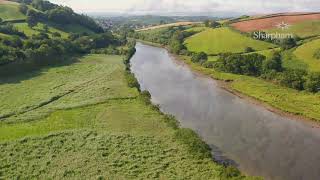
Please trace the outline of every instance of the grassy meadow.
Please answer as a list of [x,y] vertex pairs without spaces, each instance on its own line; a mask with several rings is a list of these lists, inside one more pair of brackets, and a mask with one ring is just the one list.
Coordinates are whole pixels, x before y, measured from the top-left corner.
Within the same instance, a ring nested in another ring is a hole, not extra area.
[[129,88],[126,81],[124,67],[121,56],[93,55],[87,55],[71,62],[42,70],[5,78],[0,80],[0,107],[1,111],[0,128],[0,179],[102,179],[106,178],[119,179],[256,179],[248,177],[243,177],[238,172],[214,163],[211,158],[208,151],[197,136],[189,130],[176,128],[174,119],[158,111],[154,106],[148,105],[144,99],[135,88]]
[[6,1],[0,1],[0,19],[1,17],[4,21],[8,21],[24,19],[27,17],[19,11],[19,4],[17,3]]
[[320,39],[318,39],[306,43],[297,48],[293,53],[296,57],[304,63],[308,65],[308,69],[311,71],[320,71],[320,60],[315,58],[314,55],[317,49],[318,51],[320,47]]
[[[42,23],[38,23],[38,25],[32,28],[29,27],[27,23],[16,23],[14,24],[13,24],[18,30],[24,33],[28,36],[30,37],[30,36],[38,34],[42,31],[44,31],[44,24]],[[67,38],[69,34],[68,34],[66,30],[66,32],[55,28],[51,26],[49,26],[47,35],[52,36],[52,34],[56,32],[60,34],[62,38]]]
[[265,32],[272,33],[293,33],[293,34],[302,38],[306,38],[320,35],[320,20],[316,21],[307,21],[291,25],[289,29],[285,30],[279,29],[280,28],[276,28],[269,30],[268,30]]
[[222,27],[224,28],[210,29],[206,30],[194,35],[190,37],[185,40],[185,44],[188,50],[194,52],[204,52],[211,55],[230,52],[235,53],[243,53],[246,47],[251,47],[258,51],[268,49],[274,47],[275,45],[268,43],[260,41],[255,40],[240,34],[226,27]]

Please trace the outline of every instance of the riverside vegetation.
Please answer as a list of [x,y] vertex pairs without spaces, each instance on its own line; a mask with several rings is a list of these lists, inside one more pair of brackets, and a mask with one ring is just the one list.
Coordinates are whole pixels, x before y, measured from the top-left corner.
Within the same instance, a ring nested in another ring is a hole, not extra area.
[[[199,71],[216,79],[223,80],[229,82],[229,87],[234,90],[255,98],[272,106],[284,111],[312,119],[316,121],[320,121],[320,107],[318,103],[320,99],[319,93],[320,89],[320,70],[318,67],[319,62],[316,57],[318,53],[317,38],[313,36],[309,38],[305,36],[280,40],[258,39],[254,40],[250,33],[241,33],[229,27],[228,23],[221,24],[222,27],[183,27],[155,29],[147,32],[141,32],[131,33],[130,35],[135,38],[158,43],[167,47],[173,53],[177,54],[189,64],[195,70]],[[236,47],[231,46],[238,43],[228,42],[230,40],[244,41]],[[295,34],[299,36],[299,29],[294,29]],[[192,29],[200,29],[200,31],[192,31]],[[189,32],[197,33],[190,35]],[[216,46],[215,42],[220,42]],[[225,37],[222,41],[219,39]]]
[[[80,15],[76,15],[71,9],[55,5],[46,1],[36,0],[28,1],[4,2],[4,4],[16,7],[5,10],[23,11],[18,17],[6,17],[5,22],[1,24],[1,41],[0,112],[0,179],[131,179],[260,179],[242,175],[238,170],[232,167],[225,167],[216,163],[212,159],[209,147],[190,129],[179,128],[177,121],[172,116],[163,114],[156,105],[151,104],[149,92],[140,92],[138,81],[130,71],[130,59],[135,53],[134,42],[127,41],[125,36],[117,35],[91,27],[96,27],[90,18]],[[80,29],[61,29],[64,22],[55,21],[66,18]],[[36,12],[42,19],[34,18],[28,13],[24,16],[26,7]],[[82,29],[90,29],[90,33],[83,33]],[[17,19],[25,25],[15,24]],[[31,29],[32,33],[24,33],[26,29]],[[83,22],[91,22],[85,26]],[[16,13],[6,13],[12,16]],[[64,32],[59,35],[56,31]]]

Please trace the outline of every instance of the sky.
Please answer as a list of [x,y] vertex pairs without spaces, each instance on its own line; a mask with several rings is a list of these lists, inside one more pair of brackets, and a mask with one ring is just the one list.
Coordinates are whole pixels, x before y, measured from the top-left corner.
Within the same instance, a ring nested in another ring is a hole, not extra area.
[[260,14],[284,12],[311,12],[320,11],[320,0],[49,0],[52,2],[59,4],[66,5],[73,8],[76,12],[87,13],[97,12],[112,13],[141,14],[170,15],[198,15],[231,14]]

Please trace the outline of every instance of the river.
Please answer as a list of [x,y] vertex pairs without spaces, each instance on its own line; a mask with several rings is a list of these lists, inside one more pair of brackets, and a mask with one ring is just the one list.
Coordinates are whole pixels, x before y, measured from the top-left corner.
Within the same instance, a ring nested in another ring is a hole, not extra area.
[[153,102],[160,105],[162,111],[173,115],[178,119],[182,127],[192,128],[212,149],[214,157],[217,161],[226,162],[238,167],[240,170],[249,175],[261,176],[267,179],[296,180],[320,180],[320,129],[314,128],[308,123],[301,121],[286,118],[269,111],[263,107],[253,104],[230,93],[220,88],[215,80],[199,75],[193,72],[185,65],[177,61],[164,49],[150,46],[138,43],[136,47],[137,51],[131,60],[132,71],[136,76],[141,86],[142,90],[147,90],[151,93]]

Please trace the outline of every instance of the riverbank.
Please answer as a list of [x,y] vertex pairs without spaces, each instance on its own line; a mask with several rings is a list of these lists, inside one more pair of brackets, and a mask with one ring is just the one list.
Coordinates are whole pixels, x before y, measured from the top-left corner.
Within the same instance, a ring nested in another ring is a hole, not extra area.
[[[213,69],[205,68],[198,64],[192,63],[190,57],[186,56],[180,56],[172,54],[175,58],[185,63],[194,71],[200,73],[218,81],[221,87],[230,92],[257,105],[262,106],[270,111],[289,118],[304,121],[315,127],[320,128],[320,104],[317,102],[320,102],[320,93],[316,94],[305,92],[300,92],[296,90],[284,87],[258,78],[241,75],[219,72]],[[165,47],[159,44],[149,42],[148,45],[152,45],[158,47]],[[145,43],[145,41],[139,41],[140,42]]]
[[0,179],[14,179],[18,177],[25,179],[44,178],[60,179],[99,178],[110,177],[116,179],[202,179],[224,179],[234,177],[238,179],[259,179],[257,178],[245,177],[233,168],[226,168],[212,161],[210,152],[205,144],[194,132],[187,129],[178,128],[173,117],[162,114],[157,107],[148,103],[149,99],[134,88],[128,87],[122,56],[94,55],[89,55],[78,59],[77,63],[66,66],[58,66],[1,80],[0,89],[6,95],[1,97],[1,115],[14,112],[15,116],[5,118],[0,121],[0,162],[2,162],[0,170]]

